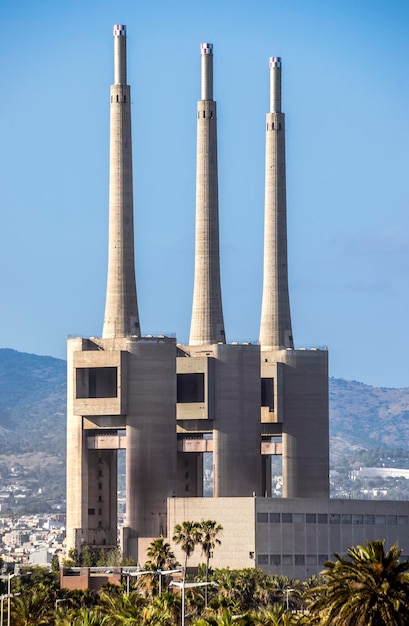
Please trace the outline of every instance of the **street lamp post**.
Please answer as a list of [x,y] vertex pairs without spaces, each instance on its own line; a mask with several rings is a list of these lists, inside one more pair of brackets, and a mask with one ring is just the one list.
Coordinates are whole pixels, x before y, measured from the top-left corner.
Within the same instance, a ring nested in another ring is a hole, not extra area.
[[0,622],[1,626],[3,626],[4,607],[4,599],[7,598],[8,598],[8,594],[2,594],[1,597],[1,617]]
[[218,586],[218,584],[214,582],[185,582],[184,577],[183,580],[179,582],[180,581],[172,581],[169,585],[179,587],[181,590],[182,596],[181,619],[181,626],[185,626],[185,589],[189,588],[202,587],[206,587],[210,585],[214,586]]
[[127,577],[127,595],[129,595],[130,589],[130,577],[138,577],[143,575],[147,575],[149,574],[154,576],[157,575],[159,579],[159,596],[162,592],[162,575],[169,575],[175,573],[181,572],[181,569],[174,569],[172,570],[138,570],[133,572],[131,571],[126,571],[122,573]]
[[7,626],[10,626],[11,614],[10,616],[11,600],[12,595],[11,592],[11,579],[17,575],[9,573],[8,575],[0,575],[0,579],[7,580],[7,594],[1,595],[1,626],[3,626],[4,608],[4,598],[7,598],[8,602]]
[[4,598],[7,598],[8,602],[7,626],[10,626],[11,622],[11,598],[15,595],[21,595],[19,594],[11,594],[11,579],[17,576],[28,576],[33,572],[28,572],[21,574],[15,570],[15,573],[10,573],[6,575],[0,575],[0,579],[7,580],[7,594],[1,595],[1,619],[0,626],[3,626],[4,607],[3,606]]
[[290,588],[285,590],[286,592],[286,607],[287,613],[289,610],[289,593],[293,592],[296,590]]

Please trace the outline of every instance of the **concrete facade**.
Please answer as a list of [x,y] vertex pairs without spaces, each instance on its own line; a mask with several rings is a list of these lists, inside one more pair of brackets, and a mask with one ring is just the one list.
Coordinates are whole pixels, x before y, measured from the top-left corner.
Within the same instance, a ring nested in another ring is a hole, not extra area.
[[[151,538],[163,535],[171,536],[174,525],[188,519],[215,519],[224,526],[223,544],[214,563],[225,567],[276,566],[280,555],[280,567],[291,568],[267,530],[279,514],[284,549],[289,527],[282,516],[294,514],[292,562],[313,560],[311,549],[299,547],[311,531],[300,522],[318,506],[329,507],[328,446],[328,356],[326,350],[294,350],[288,292],[284,115],[281,111],[281,60],[270,61],[270,111],[267,115],[264,277],[260,344],[226,344],[220,283],[216,103],[213,99],[213,44],[201,44],[201,97],[197,110],[197,145],[195,277],[189,345],[177,345],[175,339],[163,336],[142,337],[135,289],[130,89],[126,80],[126,43],[125,26],[114,26],[114,84],[111,88],[109,251],[106,307],[102,338],[75,338],[68,341],[67,474],[67,547],[80,549],[85,545],[97,548],[117,546],[117,450],[126,452],[126,522],[121,531],[122,554],[142,563]],[[271,500],[271,455],[282,455],[285,500]],[[213,498],[203,498],[203,454],[213,454]],[[316,559],[325,552],[317,542]],[[327,553],[333,544],[329,534]]]
[[328,353],[324,350],[295,350],[291,322],[288,280],[286,196],[285,131],[285,116],[282,110],[282,65],[280,57],[270,57],[270,110],[266,117],[265,204],[263,288],[260,331],[263,420],[275,426],[263,424],[263,435],[273,435],[278,433],[282,436],[283,472],[283,495],[287,497],[329,497],[329,416],[328,393]]
[[[190,498],[168,500],[168,518],[170,528],[186,519],[199,521],[214,518],[224,527],[220,537],[222,544],[214,549],[211,566],[215,568],[229,567],[234,568],[258,567],[269,574],[282,575],[302,580],[322,572],[325,561],[332,558],[334,551],[343,555],[350,546],[363,544],[368,540],[384,538],[387,548],[396,542],[403,551],[402,558],[409,558],[409,503],[392,501],[332,500],[325,498],[256,498],[188,499]],[[204,561],[198,548],[189,561],[193,567]],[[182,554],[179,547],[174,544],[173,548],[178,559],[182,561]]]
[[[213,451],[213,497],[242,496],[263,493],[262,472],[260,408],[260,351],[257,345],[234,345],[212,344],[198,347],[180,346],[180,352],[184,353],[177,360],[178,389],[177,418],[178,442],[183,445],[184,454],[188,453],[189,446],[193,441],[197,442],[196,453]],[[200,387],[200,395],[194,396],[189,393],[189,386],[193,384]],[[178,485],[177,495],[184,496],[189,495],[189,490],[183,491],[183,479]],[[191,495],[201,495],[200,488]],[[210,441],[202,438],[206,434],[210,435]]]
[[278,435],[282,437],[283,496],[288,497],[305,497],[310,498],[329,497],[329,408],[328,385],[328,351],[315,349],[277,350],[266,349],[261,346],[261,375],[263,395],[262,400],[262,421],[263,435],[273,437]]
[[112,547],[117,545],[117,450],[126,449],[126,526],[122,529],[124,554],[137,556],[137,536],[158,536],[166,532],[166,499],[176,494],[176,421],[175,417],[176,395],[175,379],[176,347],[175,340],[163,337],[144,338],[128,337],[112,339],[72,339],[68,341],[67,480],[67,546],[79,549],[84,545],[99,547]]

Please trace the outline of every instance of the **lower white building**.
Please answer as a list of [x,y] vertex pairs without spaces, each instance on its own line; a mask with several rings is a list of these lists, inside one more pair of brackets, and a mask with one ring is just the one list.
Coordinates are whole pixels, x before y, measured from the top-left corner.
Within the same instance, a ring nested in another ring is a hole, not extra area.
[[[211,564],[212,568],[235,568],[258,567],[269,574],[283,575],[302,580],[320,573],[324,568],[324,562],[333,558],[334,553],[345,555],[348,548],[375,539],[384,539],[386,549],[395,543],[402,549],[402,558],[409,558],[409,501],[377,501],[288,498],[282,499],[254,497],[238,498],[168,498],[168,540],[170,540],[174,526],[186,520],[197,521],[212,519],[224,527],[220,536],[221,546],[216,546]],[[205,561],[198,547],[188,563],[193,566]],[[184,557],[178,545],[173,545],[176,556],[182,562]]]

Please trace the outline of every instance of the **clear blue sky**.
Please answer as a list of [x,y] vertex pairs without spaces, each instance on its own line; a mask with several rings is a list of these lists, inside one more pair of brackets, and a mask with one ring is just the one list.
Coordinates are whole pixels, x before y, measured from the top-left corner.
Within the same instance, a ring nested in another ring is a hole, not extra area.
[[268,108],[268,57],[283,57],[283,109],[286,113],[288,224],[290,285],[294,337],[297,347],[329,346],[331,375],[383,386],[409,386],[409,3],[405,0],[281,0],[136,1],[90,0],[52,1],[5,0],[0,4],[2,85],[0,101],[1,276],[0,287],[0,346],[64,358],[67,335],[101,335],[103,322],[107,262],[109,87],[113,80],[112,24],[126,23],[128,34],[128,81],[132,86],[133,119],[136,273],[142,331],[146,334],[175,332],[182,343],[188,339],[192,296],[194,240],[196,102],[200,96],[200,42],[214,42],[215,98],[218,103],[221,262],[224,313],[228,341],[250,341],[258,338],[262,281],[265,112]]

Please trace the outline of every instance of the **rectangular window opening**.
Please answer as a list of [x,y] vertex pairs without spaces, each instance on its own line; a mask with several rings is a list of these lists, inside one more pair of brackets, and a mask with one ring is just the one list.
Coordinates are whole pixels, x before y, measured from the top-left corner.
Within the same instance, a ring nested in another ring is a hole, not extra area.
[[274,378],[261,378],[261,407],[268,407],[270,412],[274,412]]
[[99,368],[76,368],[76,399],[97,398],[115,398],[118,394],[117,367],[103,367]]
[[204,373],[187,373],[185,374],[177,374],[177,403],[187,403],[204,402]]

